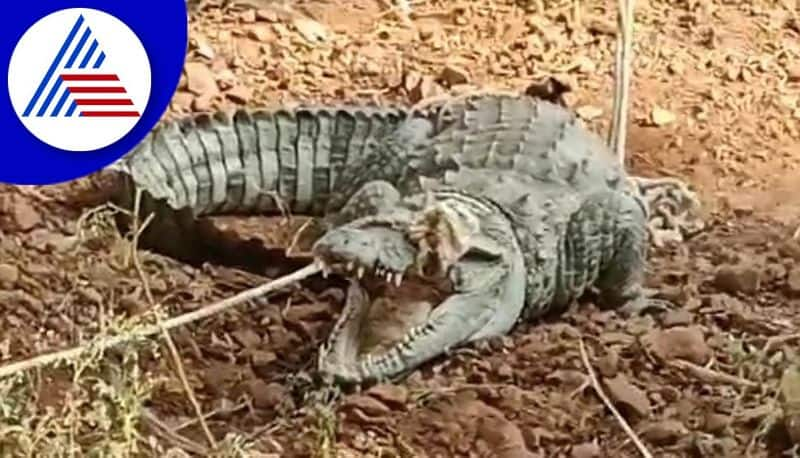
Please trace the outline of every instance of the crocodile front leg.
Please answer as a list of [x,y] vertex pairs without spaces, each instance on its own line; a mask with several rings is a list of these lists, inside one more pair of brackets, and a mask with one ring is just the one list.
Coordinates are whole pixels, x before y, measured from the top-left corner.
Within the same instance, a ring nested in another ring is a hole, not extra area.
[[599,306],[609,309],[615,309],[621,314],[627,316],[654,311],[664,311],[675,307],[671,303],[650,297],[643,285],[649,245],[646,203],[638,196],[625,192],[608,190],[595,193],[587,197],[571,215],[559,249],[561,253],[556,294],[556,303],[564,305],[579,297],[592,286],[599,291]]
[[648,232],[648,217],[640,197],[624,193],[606,193],[600,199],[590,199],[588,205],[599,204],[612,216],[607,228],[611,229],[612,242],[605,254],[607,258],[601,265],[598,278],[595,284],[600,293],[600,305],[616,309],[622,316],[630,316],[652,312],[662,312],[676,308],[671,302],[650,297],[651,291],[643,287],[647,261],[647,251],[649,247]]

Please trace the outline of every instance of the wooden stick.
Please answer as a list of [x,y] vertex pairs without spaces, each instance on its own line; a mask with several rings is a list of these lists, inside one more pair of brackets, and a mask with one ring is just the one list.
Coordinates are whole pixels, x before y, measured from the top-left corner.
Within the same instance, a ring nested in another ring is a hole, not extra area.
[[625,432],[633,442],[643,457],[648,458],[653,458],[653,456],[646,447],[621,414],[619,413],[603,390],[590,363],[583,339],[579,337],[579,346],[582,360],[591,382],[593,388],[602,401],[612,414]]
[[714,370],[706,367],[701,366],[685,360],[674,360],[667,363],[675,367],[687,371],[704,381],[709,382],[716,382],[727,383],[744,387],[758,387],[759,384],[750,380]]
[[159,325],[149,325],[133,332],[103,339],[96,342],[64,350],[41,355],[25,360],[0,367],[0,378],[63,360],[77,357],[92,348],[103,350],[139,338],[148,337],[161,333],[163,329],[170,329],[190,323],[214,315],[232,307],[264,295],[309,277],[321,271],[317,265],[313,263],[305,267],[261,286],[250,289],[231,297],[194,311],[164,321]]
[[634,13],[634,0],[619,0],[619,30],[615,54],[614,95],[612,111],[612,118],[609,132],[608,143],[617,156],[620,162],[624,167],[627,130],[627,122],[629,107],[629,100],[631,71]]

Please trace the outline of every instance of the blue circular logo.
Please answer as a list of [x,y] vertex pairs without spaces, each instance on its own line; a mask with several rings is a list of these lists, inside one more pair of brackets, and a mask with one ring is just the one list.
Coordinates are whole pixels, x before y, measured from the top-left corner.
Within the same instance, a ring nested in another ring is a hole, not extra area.
[[130,151],[149,133],[165,112],[177,87],[184,64],[187,47],[188,24],[185,0],[140,0],[136,2],[115,2],[90,0],[71,5],[66,1],[18,3],[16,11],[0,18],[0,46],[7,75],[7,94],[0,98],[0,121],[5,142],[0,158],[0,183],[40,185],[53,184],[82,177],[102,169]]

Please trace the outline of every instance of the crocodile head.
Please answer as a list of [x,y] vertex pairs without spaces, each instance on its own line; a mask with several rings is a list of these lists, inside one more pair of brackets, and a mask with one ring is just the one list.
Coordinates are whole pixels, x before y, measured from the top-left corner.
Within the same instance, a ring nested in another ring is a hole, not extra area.
[[366,383],[399,378],[428,361],[472,340],[506,334],[516,322],[524,303],[525,276],[523,258],[509,220],[493,203],[451,189],[413,196],[375,215],[366,216],[331,230],[319,239],[312,248],[315,258],[326,273],[334,272],[350,279],[345,308],[319,353],[318,367],[320,374],[338,383]]

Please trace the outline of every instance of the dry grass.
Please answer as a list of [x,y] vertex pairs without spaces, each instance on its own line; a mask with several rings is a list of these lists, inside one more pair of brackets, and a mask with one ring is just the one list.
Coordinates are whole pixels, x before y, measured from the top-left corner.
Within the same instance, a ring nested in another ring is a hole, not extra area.
[[[173,456],[185,456],[185,452],[179,445],[163,446],[159,438],[143,434],[142,426],[151,415],[145,407],[153,392],[166,379],[142,371],[140,362],[143,358],[160,359],[163,353],[157,342],[143,338],[143,332],[153,327],[152,322],[163,323],[157,305],[141,316],[130,318],[114,315],[118,304],[106,304],[100,326],[101,331],[77,348],[81,351],[62,351],[67,357],[46,358],[43,364],[23,365],[25,370],[14,371],[0,380],[0,455],[18,457],[62,457],[71,456],[124,457],[167,454]],[[127,251],[124,257],[133,269],[141,272],[136,251],[136,233],[125,237],[117,232],[113,223],[115,209],[104,206],[87,211],[79,220],[78,233],[83,244],[102,238]],[[249,451],[252,444],[239,435],[231,434],[204,451],[203,455],[217,457],[236,457],[253,456]],[[124,343],[111,348],[110,341]],[[166,353],[176,359],[177,352],[171,351]],[[179,359],[174,361],[178,369],[182,369]],[[142,275],[143,285],[147,291],[146,280]]]
[[[158,348],[151,342],[138,342],[113,353],[106,353],[91,344],[109,336],[124,335],[137,327],[137,320],[124,319],[110,314],[114,304],[106,304],[105,310],[110,311],[102,318],[102,331],[87,344],[87,349],[79,358],[62,360],[50,366],[32,371],[19,372],[0,380],[0,453],[4,456],[139,456],[148,447],[138,431],[142,409],[159,380],[141,371],[139,363],[142,356],[158,357]],[[109,236],[111,230],[109,210],[88,212],[81,232],[84,239]]]

